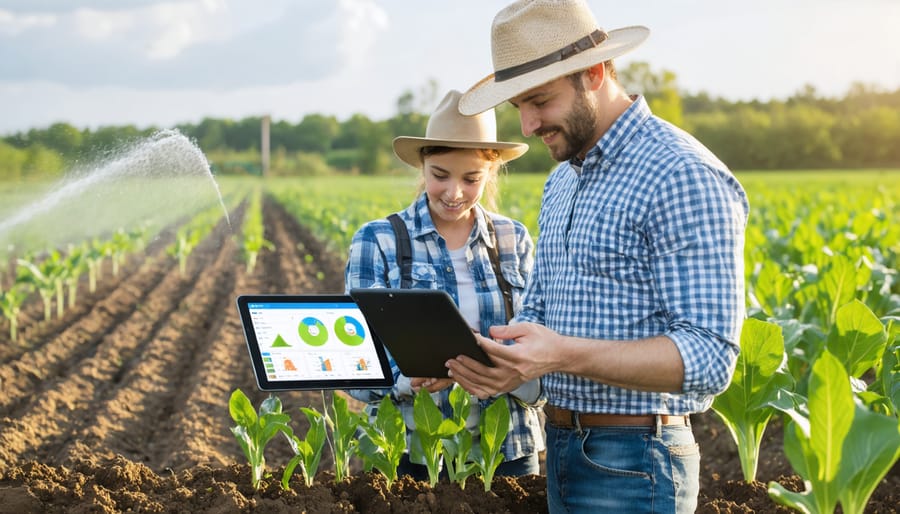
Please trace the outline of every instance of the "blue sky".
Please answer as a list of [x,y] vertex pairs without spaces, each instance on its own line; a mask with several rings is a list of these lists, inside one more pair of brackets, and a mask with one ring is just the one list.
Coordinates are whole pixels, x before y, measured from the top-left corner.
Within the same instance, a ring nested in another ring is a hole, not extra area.
[[[343,120],[357,111],[379,120],[395,114],[397,97],[406,90],[418,91],[432,79],[438,82],[441,97],[447,88],[464,89],[491,71],[489,32],[493,16],[509,0],[82,0],[0,0],[0,134],[42,127],[61,120],[79,127],[128,124],[166,128],[182,122],[197,123],[204,117],[233,118],[264,114],[297,123],[306,113],[332,114]],[[639,24],[652,29],[648,42],[619,60],[621,66],[633,60],[648,61],[654,71],[675,71],[680,88],[689,92],[703,91],[732,100],[786,98],[808,83],[826,96],[843,96],[852,82],[862,82],[895,91],[900,85],[900,2],[893,0],[758,0],[752,3],[721,0],[632,0],[619,2],[588,0],[600,26],[606,29]]]

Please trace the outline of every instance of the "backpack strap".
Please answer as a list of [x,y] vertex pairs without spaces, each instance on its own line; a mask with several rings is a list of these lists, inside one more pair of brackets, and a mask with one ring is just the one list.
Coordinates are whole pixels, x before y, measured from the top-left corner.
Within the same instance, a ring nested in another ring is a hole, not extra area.
[[395,234],[397,261],[400,270],[401,280],[401,288],[407,289],[411,287],[412,283],[411,273],[412,265],[412,253],[410,240],[408,231],[404,222],[396,212],[387,217]]
[[507,322],[513,317],[514,313],[511,287],[503,275],[500,267],[498,250],[499,244],[495,234],[493,222],[488,214],[484,213],[487,229],[493,245],[487,248],[492,267],[497,279],[504,300]]

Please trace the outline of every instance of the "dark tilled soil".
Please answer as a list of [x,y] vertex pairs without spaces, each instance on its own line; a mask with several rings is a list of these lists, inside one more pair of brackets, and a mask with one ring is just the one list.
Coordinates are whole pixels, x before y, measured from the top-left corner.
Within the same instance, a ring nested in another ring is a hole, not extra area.
[[[112,512],[203,513],[260,512],[482,513],[489,512],[529,513],[546,512],[545,477],[495,478],[489,493],[477,479],[470,478],[465,489],[443,482],[432,489],[425,483],[401,479],[388,488],[382,475],[361,472],[357,462],[352,476],[338,483],[328,470],[333,467],[331,455],[325,455],[314,485],[306,488],[297,472],[288,491],[281,490],[280,477],[290,451],[280,438],[267,451],[269,475],[258,492],[251,489],[249,468],[229,429],[233,424],[227,409],[230,392],[240,387],[257,406],[265,395],[257,391],[233,299],[241,293],[337,293],[343,290],[343,263],[276,203],[264,202],[266,236],[278,249],[263,253],[253,274],[247,274],[228,225],[221,224],[191,255],[185,276],[165,251],[167,236],[159,236],[141,257],[131,257],[115,278],[107,268],[95,294],[82,287],[79,305],[60,318],[44,322],[40,300],[29,302],[21,319],[20,341],[11,343],[4,322],[0,330],[0,514]],[[767,494],[767,482],[774,480],[795,491],[804,489],[782,454],[780,425],[772,423],[764,439],[757,482],[744,484],[734,442],[714,414],[710,412],[692,418],[702,455],[700,513],[790,512],[774,504]],[[874,493],[866,513],[894,513],[900,503],[900,472],[896,466]],[[321,411],[332,393],[316,391],[278,394],[299,433],[306,432],[298,407],[312,406]],[[231,214],[233,227],[239,227],[242,210]]]

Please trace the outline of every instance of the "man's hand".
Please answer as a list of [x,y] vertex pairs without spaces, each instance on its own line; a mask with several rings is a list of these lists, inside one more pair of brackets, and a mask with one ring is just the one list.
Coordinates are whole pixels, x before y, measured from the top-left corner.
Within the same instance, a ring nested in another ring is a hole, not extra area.
[[557,361],[560,353],[556,347],[561,336],[544,326],[531,323],[518,323],[513,325],[491,327],[490,335],[499,340],[513,339],[515,344],[507,345],[476,335],[478,342],[494,363],[495,367],[488,367],[473,359],[463,355],[450,360],[446,364],[450,371],[450,376],[467,391],[481,399],[487,398],[514,390],[523,383],[558,369],[560,365]]

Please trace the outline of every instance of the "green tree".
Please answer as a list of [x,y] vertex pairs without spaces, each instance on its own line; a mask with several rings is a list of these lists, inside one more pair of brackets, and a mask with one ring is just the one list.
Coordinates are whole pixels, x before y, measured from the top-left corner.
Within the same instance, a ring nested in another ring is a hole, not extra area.
[[635,93],[643,95],[654,114],[678,126],[683,126],[683,109],[680,95],[678,91],[676,73],[664,69],[659,73],[654,73],[647,62],[638,61],[629,63],[627,67],[617,71],[619,81],[629,93]]
[[62,157],[59,153],[40,144],[33,144],[26,149],[26,159],[22,166],[22,176],[30,178],[55,176],[61,174],[65,167],[64,161]]
[[3,141],[0,141],[0,181],[15,181],[22,178],[22,173],[27,157],[27,152]]
[[293,146],[287,146],[288,149],[304,151],[305,152],[315,152],[323,154],[331,150],[333,141],[338,135],[340,128],[340,124],[334,116],[327,116],[319,114],[310,114],[305,116],[292,132],[294,142]]

